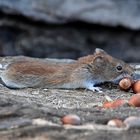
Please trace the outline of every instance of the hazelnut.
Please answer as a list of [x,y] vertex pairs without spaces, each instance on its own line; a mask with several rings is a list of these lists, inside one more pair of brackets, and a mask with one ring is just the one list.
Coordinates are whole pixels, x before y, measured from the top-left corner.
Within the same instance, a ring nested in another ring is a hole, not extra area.
[[124,124],[122,120],[118,119],[111,119],[113,120],[109,120],[107,124],[109,126],[117,127],[121,127],[125,125]]
[[134,93],[140,93],[140,80],[138,80],[133,84],[132,89]]
[[61,120],[63,124],[77,125],[80,125],[81,124],[81,120],[79,116],[73,114],[70,114],[63,116]]
[[110,101],[106,101],[103,103],[103,107],[106,108],[114,108],[119,106],[125,104],[125,101],[122,99],[115,99],[117,100]]
[[131,106],[140,107],[140,93],[138,93],[132,96],[131,97],[128,102],[129,105]]
[[127,91],[130,90],[130,89],[132,85],[132,80],[130,78],[126,77],[124,78],[119,82],[119,86],[121,90]]

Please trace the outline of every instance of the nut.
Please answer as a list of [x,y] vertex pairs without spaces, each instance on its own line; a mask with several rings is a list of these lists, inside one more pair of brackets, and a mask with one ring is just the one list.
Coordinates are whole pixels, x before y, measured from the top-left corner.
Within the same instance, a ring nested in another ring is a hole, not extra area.
[[125,101],[122,99],[115,99],[117,100],[110,101],[106,101],[103,103],[103,107],[106,108],[114,108],[119,106],[125,104]]
[[129,105],[131,106],[140,107],[140,93],[138,93],[132,96],[131,97],[128,102]]
[[115,127],[120,127],[124,126],[124,124],[122,120],[118,119],[111,119],[113,120],[109,120],[107,124],[107,125]]
[[61,120],[63,124],[77,125],[80,125],[81,124],[81,120],[80,117],[74,114],[70,114],[63,116]]
[[119,86],[121,90],[127,91],[130,90],[130,89],[132,85],[132,80],[130,78],[126,77],[124,78],[119,82]]
[[133,84],[132,89],[134,93],[140,93],[140,80],[138,80]]

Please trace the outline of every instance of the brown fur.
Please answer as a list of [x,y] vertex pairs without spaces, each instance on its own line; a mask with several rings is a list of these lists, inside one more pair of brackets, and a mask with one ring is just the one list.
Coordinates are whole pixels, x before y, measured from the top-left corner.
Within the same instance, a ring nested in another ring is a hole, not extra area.
[[[69,64],[63,63],[59,64],[49,63],[32,59],[19,60],[19,61],[10,64],[3,73],[1,77],[3,81],[7,86],[12,87],[22,88],[25,87],[37,87],[56,88],[80,88],[78,87],[84,88],[83,84],[87,81],[98,81],[96,82],[112,81],[123,73],[125,72],[130,75],[132,74],[133,70],[129,65],[120,60],[116,59],[112,57],[102,50],[99,49],[98,48],[94,54],[79,58],[78,60],[74,62]],[[123,66],[123,68],[122,72],[118,73],[115,66],[119,64]]]

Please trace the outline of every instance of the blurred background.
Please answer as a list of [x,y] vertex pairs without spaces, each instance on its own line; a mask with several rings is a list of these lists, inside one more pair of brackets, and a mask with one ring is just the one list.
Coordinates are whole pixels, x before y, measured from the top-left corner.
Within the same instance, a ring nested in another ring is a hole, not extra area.
[[75,59],[81,56],[94,53],[95,48],[101,48],[103,49],[115,57],[120,58],[128,62],[140,62],[140,0],[0,0],[0,56],[11,56],[22,55],[34,57],[47,58],[45,57],[54,58],[68,58]]

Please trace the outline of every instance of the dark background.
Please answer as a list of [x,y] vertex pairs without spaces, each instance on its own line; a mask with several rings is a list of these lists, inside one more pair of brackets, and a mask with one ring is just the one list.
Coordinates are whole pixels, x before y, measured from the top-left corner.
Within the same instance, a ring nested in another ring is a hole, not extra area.
[[140,24],[140,5],[138,0],[117,0],[119,1],[112,0],[108,1],[96,0],[65,0],[67,1],[60,0],[56,1],[52,0],[40,0],[42,1],[32,0],[29,1],[25,0],[18,0],[20,1],[12,0],[0,0],[0,56],[9,56],[22,55],[34,57],[48,58],[70,58],[75,59],[81,56],[94,53],[95,48],[101,48],[103,49],[115,57],[120,58],[128,62],[140,62],[140,30],[139,32]]

